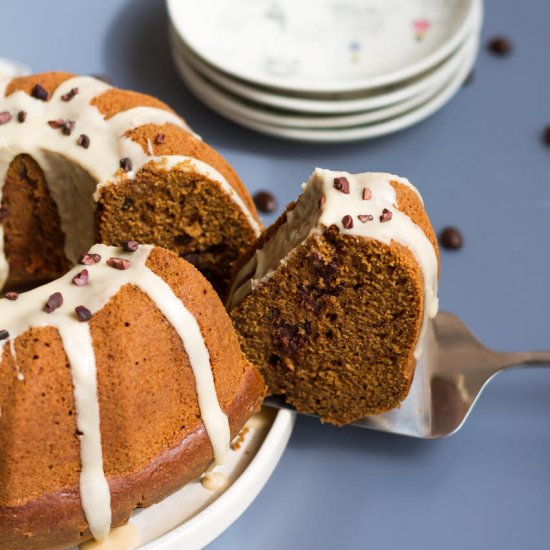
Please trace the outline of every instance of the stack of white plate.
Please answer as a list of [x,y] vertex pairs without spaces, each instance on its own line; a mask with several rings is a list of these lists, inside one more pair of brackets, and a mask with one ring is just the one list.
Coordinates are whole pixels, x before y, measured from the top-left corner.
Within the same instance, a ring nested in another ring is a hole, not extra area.
[[440,108],[453,96],[471,71],[477,53],[482,17],[482,0],[231,0],[167,0],[170,22],[170,36],[174,62],[187,87],[206,104],[224,116],[242,125],[270,135],[306,141],[345,141],[381,136],[415,124]]

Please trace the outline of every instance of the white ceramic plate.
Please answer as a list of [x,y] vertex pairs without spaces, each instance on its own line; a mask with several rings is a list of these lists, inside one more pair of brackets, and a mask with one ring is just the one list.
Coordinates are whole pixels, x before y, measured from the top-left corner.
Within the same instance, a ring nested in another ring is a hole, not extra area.
[[31,70],[28,67],[13,61],[4,58],[0,58],[0,77],[13,77],[29,75]]
[[208,96],[207,100],[222,114],[228,111],[237,116],[241,116],[254,121],[271,125],[305,129],[322,128],[339,128],[343,127],[369,124],[401,115],[420,106],[441,90],[469,56],[476,36],[471,36],[460,49],[453,63],[454,70],[450,75],[445,74],[446,78],[406,100],[381,109],[365,111],[343,116],[339,115],[306,115],[274,110],[242,99],[218,87],[204,78],[180,57],[177,57],[177,52],[173,52],[174,60],[183,79],[195,90],[200,91],[200,98]]
[[258,85],[301,92],[325,93],[364,90],[409,78],[437,64],[450,54],[463,40],[472,27],[476,7],[482,0],[317,0],[313,3],[309,0],[206,0],[197,3],[191,0],[167,0],[169,15],[179,35],[196,54],[219,70]]
[[227,476],[228,486],[224,491],[213,492],[202,487],[199,481],[193,482],[157,504],[134,513],[129,521],[137,531],[142,545],[140,550],[196,550],[204,547],[218,536],[238,518],[252,502],[268,480],[276,466],[287,444],[293,428],[296,416],[295,412],[264,408],[261,413],[253,416],[247,423],[248,431],[244,435],[239,448],[231,451],[229,463],[215,469]]
[[338,94],[326,99],[300,97],[285,95],[263,90],[226,76],[203,62],[189,51],[172,30],[171,34],[172,46],[172,54],[175,59],[192,66],[194,70],[218,86],[235,95],[269,107],[302,113],[327,114],[339,113],[344,114],[377,109],[405,101],[436,87],[449,78],[457,70],[460,63],[460,47],[434,68],[416,77],[392,86],[386,86],[361,94],[356,93],[351,99]]
[[278,137],[301,141],[322,142],[344,142],[377,137],[395,132],[415,124],[431,115],[446,103],[460,87],[472,68],[476,57],[478,43],[476,40],[472,45],[468,55],[456,73],[444,88],[430,100],[419,107],[403,115],[378,123],[361,126],[348,127],[337,129],[301,129],[284,127],[257,122],[228,110],[223,112],[218,105],[211,101],[210,95],[206,93],[204,89],[199,89],[192,80],[188,80],[187,84],[193,93],[214,110],[239,124],[266,134]]

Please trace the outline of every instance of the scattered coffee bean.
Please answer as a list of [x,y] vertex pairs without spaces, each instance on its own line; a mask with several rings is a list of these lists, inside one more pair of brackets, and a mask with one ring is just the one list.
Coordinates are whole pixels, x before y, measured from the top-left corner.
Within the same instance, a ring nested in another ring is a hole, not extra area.
[[363,190],[362,195],[362,199],[365,200],[370,200],[372,196],[372,191],[368,188],[365,187]]
[[3,111],[5,112],[0,112],[0,125],[3,125],[11,121],[12,117],[11,113],[7,111]]
[[124,172],[130,172],[132,169],[132,164],[131,160],[127,157],[120,159],[120,168],[122,168]]
[[490,52],[496,55],[501,56],[505,56],[509,55],[512,51],[512,45],[509,39],[501,36],[497,36],[489,40],[488,44],[488,48]]
[[93,265],[99,263],[101,260],[101,256],[98,254],[91,254],[87,253],[89,254],[84,254],[79,257],[78,263],[82,265]]
[[260,212],[265,213],[270,213],[276,210],[277,206],[277,201],[273,194],[267,191],[259,191],[254,195],[253,199],[256,206]]
[[63,303],[63,298],[61,292],[54,292],[49,298],[43,309],[47,313],[51,313],[55,310],[59,308]]
[[77,142],[78,145],[86,149],[89,147],[90,143],[90,138],[85,134],[81,134],[78,139]]
[[380,217],[380,222],[383,223],[391,220],[393,215],[393,213],[387,209],[385,208],[384,208]]
[[369,214],[364,214],[366,215],[359,215],[357,216],[359,220],[363,223],[365,223],[368,221],[372,221],[374,220],[374,216]]
[[84,286],[88,284],[89,280],[89,274],[87,269],[83,269],[83,270],[73,277],[72,282],[77,286]]
[[333,183],[334,188],[340,191],[345,194],[349,194],[349,182],[347,178],[345,177],[335,177]]
[[27,116],[27,112],[22,110],[20,111],[19,111],[17,115],[17,119],[19,123],[24,123],[26,120]]
[[4,340],[9,338],[9,332],[6,330],[0,330],[0,341],[3,340]]
[[160,133],[155,136],[154,143],[157,145],[164,144],[165,142],[165,134]]
[[86,322],[90,320],[92,316],[92,315],[91,311],[84,306],[80,305],[80,306],[75,307],[75,312],[80,322]]
[[76,123],[76,122],[72,120],[66,120],[63,125],[62,131],[64,135],[70,136],[75,127]]
[[79,88],[75,87],[76,88],[72,88],[68,93],[62,95],[61,98],[63,101],[67,102],[73,99],[79,92]]
[[127,252],[134,252],[138,250],[139,246],[139,245],[138,241],[134,240],[129,240],[125,242],[122,245],[123,250]]
[[32,88],[31,92],[31,96],[35,98],[43,101],[47,101],[49,97],[49,93],[48,92],[44,87],[39,84],[37,84]]
[[126,259],[120,258],[109,258],[107,261],[107,265],[116,269],[120,270],[124,270],[129,269],[130,265],[130,261]]
[[443,228],[439,235],[439,240],[442,247],[449,250],[457,250],[463,247],[463,237],[461,233],[457,228],[450,226],[447,227]]
[[18,293],[14,291],[9,291],[11,292],[8,292],[3,296],[7,299],[11,301],[14,301],[18,299],[19,295]]
[[349,229],[353,228],[353,220],[352,216],[348,215],[346,215],[342,218],[342,222],[343,226],[345,229]]
[[62,119],[55,119],[57,120],[52,120],[48,121],[48,125],[52,128],[55,129],[59,129],[63,127],[65,123],[66,122]]
[[543,131],[542,135],[542,139],[543,141],[546,145],[550,145],[550,125],[548,125]]

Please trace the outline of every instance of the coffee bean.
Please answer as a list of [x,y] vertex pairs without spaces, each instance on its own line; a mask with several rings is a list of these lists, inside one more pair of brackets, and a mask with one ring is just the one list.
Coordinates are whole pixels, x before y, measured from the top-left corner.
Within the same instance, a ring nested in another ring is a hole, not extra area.
[[89,273],[87,269],[83,269],[83,270],[73,277],[72,282],[75,285],[80,287],[83,286],[87,285],[89,280]]
[[439,235],[439,240],[442,247],[449,250],[457,250],[462,248],[464,242],[463,237],[461,233],[456,227],[449,226],[442,229]]
[[126,157],[121,159],[120,158],[119,164],[123,171],[126,172],[130,172],[132,169],[132,163],[130,158]]
[[550,145],[550,125],[547,125],[543,131],[542,136],[542,140],[546,145]]
[[49,97],[49,93],[48,92],[44,87],[37,83],[32,89],[31,92],[31,96],[35,98],[43,101],[47,101]]
[[341,176],[343,177],[338,177],[334,178],[333,183],[334,188],[340,191],[345,194],[349,194],[349,180],[345,177]]
[[139,243],[135,240],[129,240],[122,243],[122,247],[125,252],[135,252],[137,251],[139,247]]
[[353,220],[352,216],[348,215],[345,215],[342,219],[342,224],[345,229],[352,229],[353,227]]
[[75,308],[75,312],[77,317],[80,322],[85,322],[89,321],[92,317],[92,314],[90,310],[84,306],[80,305]]
[[267,191],[259,191],[254,195],[253,199],[256,206],[260,212],[265,213],[271,213],[277,209],[277,201],[273,194]]
[[90,143],[90,138],[85,134],[81,134],[78,139],[77,142],[77,144],[86,149],[89,147]]
[[512,44],[509,39],[501,36],[497,36],[489,40],[488,44],[488,48],[490,52],[496,55],[501,56],[505,56],[509,55],[512,51]]
[[47,313],[51,313],[63,305],[63,298],[61,292],[56,292],[49,296],[48,300],[44,306],[43,310]]
[[5,112],[0,112],[0,125],[3,125],[11,121],[12,117],[11,113],[7,111],[3,111]]
[[381,215],[380,215],[379,219],[381,223],[387,222],[391,220],[393,216],[393,213],[387,209],[385,208],[384,208]]
[[101,261],[101,256],[98,254],[88,253],[80,256],[78,263],[84,265],[93,265]]
[[130,268],[130,261],[126,259],[118,258],[109,258],[106,263],[111,267],[112,267],[118,270],[125,270]]

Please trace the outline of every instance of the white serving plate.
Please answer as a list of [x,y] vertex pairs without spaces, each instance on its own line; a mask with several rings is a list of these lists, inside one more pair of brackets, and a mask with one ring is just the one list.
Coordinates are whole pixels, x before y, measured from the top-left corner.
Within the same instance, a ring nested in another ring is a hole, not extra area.
[[5,77],[15,77],[29,75],[31,70],[26,66],[21,64],[4,58],[0,58],[0,78]]
[[403,101],[383,108],[345,115],[306,115],[274,110],[242,99],[228,92],[205,79],[180,57],[177,57],[177,52],[173,52],[174,60],[180,73],[185,81],[195,90],[200,93],[199,97],[203,98],[215,106],[216,110],[223,114],[230,112],[237,116],[241,116],[253,121],[268,125],[307,129],[322,128],[337,128],[369,124],[392,118],[413,110],[425,103],[443,88],[464,62],[469,55],[476,37],[472,35],[465,43],[457,53],[456,58],[453,62],[454,71],[449,75],[445,73],[445,78],[437,81],[425,90]]
[[242,97],[255,103],[279,109],[301,113],[322,114],[345,114],[378,109],[399,103],[410,99],[440,85],[452,75],[457,70],[460,63],[460,52],[463,42],[446,58],[436,66],[416,77],[391,85],[361,93],[357,92],[350,96],[346,96],[342,94],[334,94],[330,97],[299,97],[295,95],[286,95],[254,86],[232,78],[218,71],[201,60],[186,48],[172,28],[170,34],[172,45],[172,54],[175,61],[179,60],[191,66],[196,71],[219,87],[236,96]]
[[210,101],[210,96],[202,89],[196,88],[191,80],[187,81],[189,88],[206,104],[223,115],[237,123],[265,134],[298,141],[321,142],[345,142],[378,137],[398,131],[417,123],[431,115],[445,104],[455,93],[459,89],[471,70],[476,58],[478,44],[477,40],[473,45],[467,57],[456,73],[443,89],[430,100],[419,107],[405,114],[379,123],[335,129],[303,129],[283,127],[255,121],[228,110],[222,112],[218,105]]
[[[248,430],[239,449],[230,451],[229,463],[215,469],[226,476],[228,484],[224,491],[211,491],[204,488],[199,481],[192,482],[159,503],[150,507],[133,513],[130,522],[140,541],[140,550],[196,550],[204,547],[218,536],[238,518],[254,500],[273,472],[288,442],[295,422],[296,412],[263,408],[262,412],[252,417],[247,423]],[[137,546],[123,547],[116,546],[117,550],[128,550]],[[94,544],[94,548],[101,549],[101,545]]]
[[255,84],[285,90],[318,93],[349,92],[381,86],[409,78],[434,66],[447,57],[463,40],[472,27],[476,9],[482,0],[323,0],[240,0],[204,0],[198,3],[191,0],[167,0],[169,16],[181,39],[200,57],[218,70]]

